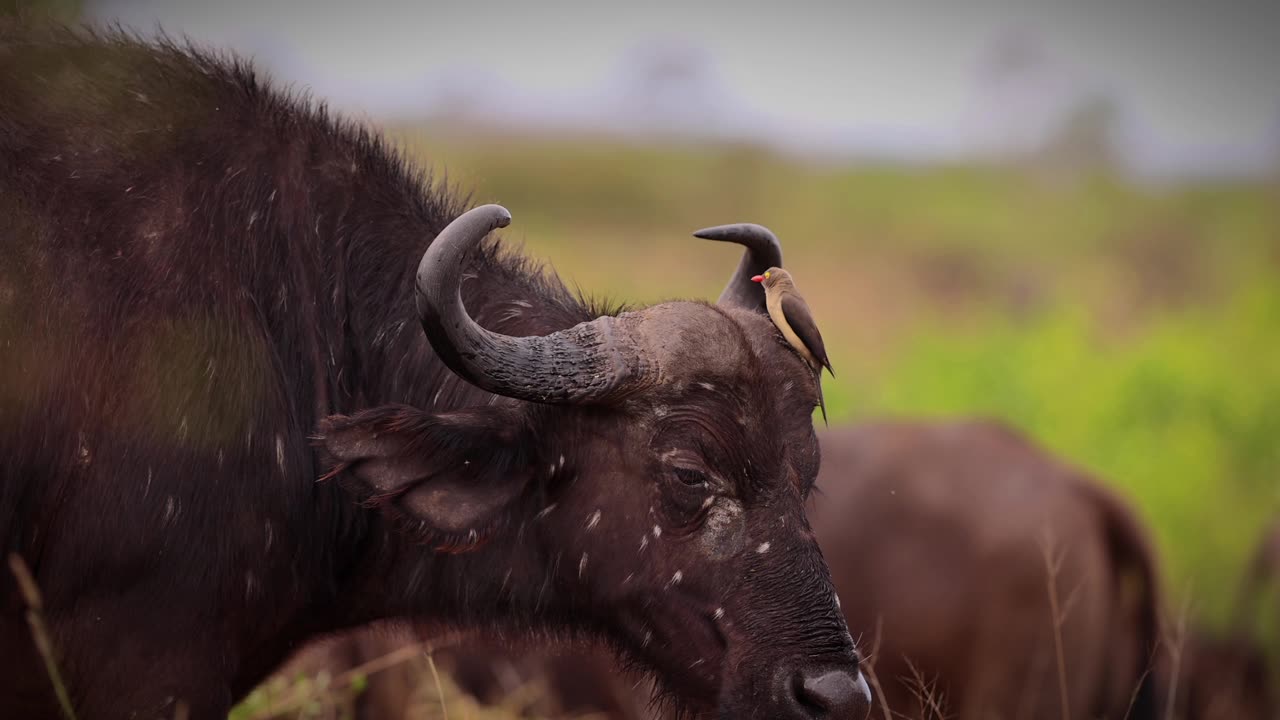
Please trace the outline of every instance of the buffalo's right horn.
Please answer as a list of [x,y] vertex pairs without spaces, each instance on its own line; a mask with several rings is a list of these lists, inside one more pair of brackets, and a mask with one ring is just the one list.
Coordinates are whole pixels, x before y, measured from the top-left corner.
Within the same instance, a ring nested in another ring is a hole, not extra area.
[[765,293],[761,287],[752,282],[751,278],[762,273],[770,267],[783,267],[780,241],[767,227],[750,223],[739,223],[706,228],[693,233],[695,237],[744,245],[746,249],[737,269],[718,299],[719,304],[747,308],[765,312]]
[[478,325],[466,311],[460,294],[466,255],[491,232],[510,223],[512,215],[503,207],[492,204],[473,208],[452,221],[432,242],[422,258],[416,275],[416,303],[422,326],[434,351],[450,369],[472,384],[492,393],[523,400],[553,404],[607,404],[629,393],[642,384],[646,365],[619,318],[604,316],[545,336],[515,337],[492,332]]

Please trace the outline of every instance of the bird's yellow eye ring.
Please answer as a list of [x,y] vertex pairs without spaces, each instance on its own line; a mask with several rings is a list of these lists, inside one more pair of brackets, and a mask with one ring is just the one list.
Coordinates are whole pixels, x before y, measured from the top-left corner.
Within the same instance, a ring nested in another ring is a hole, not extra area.
[[767,279],[771,277],[771,273],[769,272],[765,272],[763,276]]

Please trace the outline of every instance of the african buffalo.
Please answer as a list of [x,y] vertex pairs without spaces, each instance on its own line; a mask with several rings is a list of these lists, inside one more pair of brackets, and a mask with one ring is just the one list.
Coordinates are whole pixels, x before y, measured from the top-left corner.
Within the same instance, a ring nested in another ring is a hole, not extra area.
[[[603,715],[613,720],[645,720],[651,686],[643,675],[623,671],[604,648],[592,645],[538,642],[532,643],[472,635],[431,640],[418,638],[408,628],[360,628],[310,644],[277,672],[276,693],[279,678],[285,680],[290,692],[306,693],[314,703],[334,709],[347,720],[412,720],[437,714],[441,703],[427,653],[437,672],[448,676],[457,689],[482,705],[500,706],[525,718],[556,718]],[[337,682],[323,689],[303,680],[327,675],[338,680],[358,672],[363,678],[359,693],[351,692],[348,684]]]
[[1176,717],[1185,720],[1276,720],[1280,715],[1280,708],[1277,704],[1274,675],[1269,658],[1254,636],[1231,633],[1219,636],[1204,629],[1195,629],[1179,640],[1179,683],[1175,690]]
[[432,656],[439,667],[448,672],[458,688],[484,704],[495,705],[509,702],[511,698],[524,698],[521,709],[526,716],[536,718],[559,718],[603,715],[612,720],[645,720],[650,717],[648,705],[651,685],[644,676],[627,672],[612,662],[608,654],[598,647],[578,644],[540,645],[535,648],[499,642],[495,639],[479,638],[437,649]]
[[580,643],[530,643],[470,634],[445,641],[420,637],[407,626],[359,628],[310,643],[276,672],[276,678],[292,682],[325,674],[336,678],[362,667],[375,669],[365,676],[364,687],[352,700],[349,708],[339,708],[348,698],[344,687],[313,691],[304,685],[299,692],[312,692],[314,700],[349,712],[348,720],[413,720],[422,716],[421,708],[438,709],[440,700],[426,660],[428,651],[437,671],[447,675],[458,689],[482,705],[502,706],[525,717],[542,718],[576,717],[580,715],[603,716],[613,720],[644,720],[651,717],[647,709],[651,687],[644,676],[624,671],[602,646]]
[[[556,277],[485,237],[511,217],[492,204],[460,213],[467,199],[428,179],[374,133],[332,116],[316,103],[271,89],[246,62],[159,40],[0,23],[0,543],[30,567],[44,596],[43,613],[70,703],[81,720],[170,716],[186,708],[193,719],[217,719],[297,648],[317,634],[391,617],[522,634],[565,632],[599,638],[655,672],[686,708],[727,718],[862,718],[868,689],[803,506],[820,464],[812,417],[819,395],[812,374],[769,321],[751,275],[781,261],[777,240],[757,225],[712,233],[749,246],[720,303],[670,302],[625,312],[592,306],[570,294]],[[0,702],[11,717],[56,718],[60,710],[8,573],[0,581]]]
[[[986,421],[914,422],[896,421],[833,429],[820,434],[823,463],[809,516],[830,564],[845,616],[864,649],[876,648],[869,660],[880,688],[872,718],[891,717],[1014,720],[1121,718],[1140,720],[1158,717],[1164,667],[1155,663],[1160,597],[1153,553],[1137,520],[1118,497],[1002,424]],[[497,655],[488,648],[463,645],[446,650],[446,663],[465,664],[469,680],[462,685],[480,696],[497,694],[500,674],[479,671]],[[587,687],[607,684],[615,671],[604,665],[592,673],[589,665],[563,681]],[[566,661],[564,652],[516,660],[515,668]],[[616,695],[592,708],[615,715]]]
[[1263,627],[1275,630],[1276,612],[1274,586],[1280,576],[1280,521],[1274,521],[1264,530],[1237,590],[1231,624],[1224,630],[1216,631],[1201,627],[1192,628],[1184,638],[1178,638],[1178,690],[1176,697],[1178,716],[1190,720],[1274,720],[1280,716],[1280,700],[1277,696],[1275,670],[1262,641],[1265,637]]
[[1035,719],[1156,718],[1160,712],[1153,663],[1159,638],[1160,591],[1153,552],[1138,521],[1122,501],[1080,471],[1065,464],[1001,423],[986,421],[926,422],[880,422],[829,433],[822,438],[824,462],[811,520],[829,556],[846,619],[869,651],[874,647],[874,678],[882,688],[876,703],[908,717]]

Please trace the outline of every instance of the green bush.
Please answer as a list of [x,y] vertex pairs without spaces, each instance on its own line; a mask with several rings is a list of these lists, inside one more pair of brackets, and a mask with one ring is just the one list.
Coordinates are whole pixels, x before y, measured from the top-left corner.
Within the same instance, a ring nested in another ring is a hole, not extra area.
[[1274,283],[1261,281],[1238,291],[1218,308],[1165,313],[1121,337],[1108,337],[1105,319],[1088,314],[1080,305],[1061,304],[1028,321],[992,316],[958,330],[941,323],[924,323],[897,353],[882,376],[863,386],[850,382],[829,382],[828,403],[841,418],[890,414],[939,416],[980,414],[1006,419],[1065,457],[1095,473],[1133,499],[1154,532],[1174,595],[1191,590],[1193,602],[1211,622],[1223,622],[1230,609],[1243,567],[1265,524],[1280,508],[1280,339],[1276,331],[1280,313],[1280,291]]

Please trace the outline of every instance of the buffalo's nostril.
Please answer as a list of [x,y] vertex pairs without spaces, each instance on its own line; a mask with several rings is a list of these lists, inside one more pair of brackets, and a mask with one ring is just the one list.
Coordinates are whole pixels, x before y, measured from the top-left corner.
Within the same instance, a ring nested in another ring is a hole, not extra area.
[[807,710],[810,717],[823,720],[863,720],[869,713],[871,698],[867,683],[860,673],[841,670],[832,670],[824,672],[797,676],[794,681],[793,690],[797,702]]

